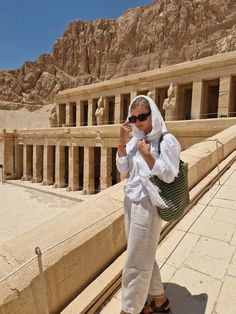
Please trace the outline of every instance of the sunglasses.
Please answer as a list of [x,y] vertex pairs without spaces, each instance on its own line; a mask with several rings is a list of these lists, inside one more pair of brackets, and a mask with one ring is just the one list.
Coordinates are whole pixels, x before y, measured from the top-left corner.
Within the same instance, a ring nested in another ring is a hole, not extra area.
[[146,121],[148,117],[151,113],[151,111],[150,111],[147,113],[140,114],[137,116],[131,115],[133,116],[128,117],[129,122],[132,123],[136,123],[137,121],[137,120],[141,122]]

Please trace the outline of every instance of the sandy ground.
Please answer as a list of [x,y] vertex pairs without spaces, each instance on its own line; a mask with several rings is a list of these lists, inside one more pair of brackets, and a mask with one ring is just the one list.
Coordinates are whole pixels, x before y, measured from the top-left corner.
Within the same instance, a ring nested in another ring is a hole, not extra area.
[[79,202],[44,193],[8,184],[0,184],[0,234],[0,245],[9,240],[16,237],[21,234],[28,231],[60,214],[73,208],[79,208]]
[[31,112],[24,108],[25,109],[13,110],[0,110],[0,129],[4,128],[5,129],[9,132],[14,129],[35,128],[45,128],[50,127],[50,123],[49,119],[50,115],[50,112],[54,105],[55,104],[48,104],[50,105],[46,105],[38,110],[33,112]]

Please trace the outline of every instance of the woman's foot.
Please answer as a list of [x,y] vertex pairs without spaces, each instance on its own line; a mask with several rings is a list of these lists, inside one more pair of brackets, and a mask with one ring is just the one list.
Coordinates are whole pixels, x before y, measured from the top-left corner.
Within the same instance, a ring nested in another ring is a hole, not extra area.
[[169,301],[165,295],[163,294],[162,296],[156,297],[153,300],[150,305],[145,306],[143,310],[142,311],[143,314],[147,314],[164,313],[170,313],[170,308]]

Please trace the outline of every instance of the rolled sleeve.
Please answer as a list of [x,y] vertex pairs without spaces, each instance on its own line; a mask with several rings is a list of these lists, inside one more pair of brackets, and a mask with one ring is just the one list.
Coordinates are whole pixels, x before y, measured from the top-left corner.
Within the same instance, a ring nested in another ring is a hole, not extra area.
[[151,170],[151,175],[155,175],[159,177],[161,176],[161,175],[165,169],[165,164],[163,164],[163,163],[160,159],[159,157],[155,162],[155,163],[152,169]]
[[117,168],[120,173],[128,173],[129,169],[128,157],[127,156],[119,157],[117,153],[116,155],[116,164]]

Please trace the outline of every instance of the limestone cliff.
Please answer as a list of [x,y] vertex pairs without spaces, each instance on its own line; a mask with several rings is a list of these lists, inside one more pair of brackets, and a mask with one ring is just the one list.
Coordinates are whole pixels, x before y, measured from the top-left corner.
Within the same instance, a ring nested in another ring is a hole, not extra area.
[[236,50],[236,0],[158,0],[148,5],[129,10],[117,19],[101,19],[93,21],[72,21],[62,36],[55,42],[51,53],[40,56],[36,62],[27,62],[20,68],[14,71],[0,71],[0,109],[5,109],[11,106],[18,108],[24,104],[34,107],[34,105],[41,105],[53,100],[54,95],[60,90],[81,85],[130,74],[185,61]]

